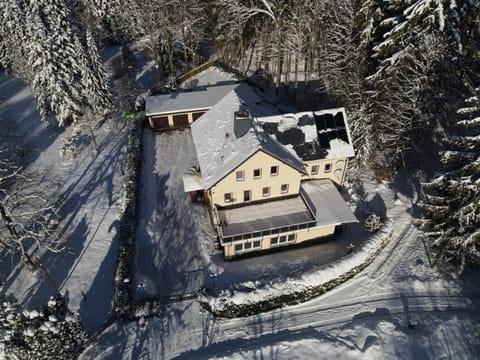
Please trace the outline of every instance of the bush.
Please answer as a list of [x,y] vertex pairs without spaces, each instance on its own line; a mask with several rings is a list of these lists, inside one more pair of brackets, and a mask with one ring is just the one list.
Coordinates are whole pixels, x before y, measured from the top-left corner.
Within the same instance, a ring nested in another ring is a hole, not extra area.
[[365,220],[364,225],[366,230],[371,233],[374,233],[381,229],[382,225],[383,227],[383,221],[382,223],[381,217],[373,213],[368,216]]

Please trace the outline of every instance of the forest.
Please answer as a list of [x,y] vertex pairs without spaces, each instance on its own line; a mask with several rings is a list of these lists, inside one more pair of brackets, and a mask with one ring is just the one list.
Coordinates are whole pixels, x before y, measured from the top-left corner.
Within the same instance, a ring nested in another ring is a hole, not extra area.
[[[128,72],[129,46],[141,41],[155,67],[159,89],[190,69],[211,59],[217,59],[236,72],[299,110],[336,105],[347,109],[356,155],[353,166],[372,169],[379,180],[392,180],[400,174],[406,174],[422,184],[422,201],[417,205],[423,214],[419,222],[424,234],[442,258],[460,265],[477,264],[480,259],[480,128],[480,4],[474,0],[129,0],[43,0],[37,1],[5,0],[0,3],[0,64],[5,72],[29,83],[44,121],[62,126],[74,126],[93,137],[96,123],[115,113],[116,102],[122,93],[122,70],[117,75],[117,81],[109,81],[99,55],[102,49],[114,44],[123,46],[124,72]],[[0,214],[10,237],[19,236],[8,217],[8,184],[16,170],[2,165],[0,176]],[[0,246],[7,247],[8,239],[1,239]],[[127,103],[126,107],[133,111],[133,103]]]

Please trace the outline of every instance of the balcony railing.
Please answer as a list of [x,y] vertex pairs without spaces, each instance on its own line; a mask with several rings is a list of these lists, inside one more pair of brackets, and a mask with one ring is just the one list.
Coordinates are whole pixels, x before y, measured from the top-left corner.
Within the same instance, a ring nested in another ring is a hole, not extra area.
[[266,237],[270,237],[278,235],[284,233],[293,232],[299,230],[308,230],[313,227],[316,227],[317,223],[316,219],[311,221],[282,227],[272,228],[254,232],[242,233],[231,236],[224,236],[223,233],[222,226],[217,224],[217,229],[219,234],[222,245],[240,241],[255,239],[262,239]]

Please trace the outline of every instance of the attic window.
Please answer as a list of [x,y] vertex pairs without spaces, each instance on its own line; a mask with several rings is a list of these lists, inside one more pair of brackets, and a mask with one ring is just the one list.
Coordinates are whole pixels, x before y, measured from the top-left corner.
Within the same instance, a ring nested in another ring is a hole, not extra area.
[[271,166],[271,170],[270,172],[271,176],[277,176],[278,174],[278,166]]
[[253,171],[253,175],[254,179],[258,179],[261,178],[261,169],[254,169]]
[[236,181],[243,181],[244,179],[244,171],[237,171],[236,174]]

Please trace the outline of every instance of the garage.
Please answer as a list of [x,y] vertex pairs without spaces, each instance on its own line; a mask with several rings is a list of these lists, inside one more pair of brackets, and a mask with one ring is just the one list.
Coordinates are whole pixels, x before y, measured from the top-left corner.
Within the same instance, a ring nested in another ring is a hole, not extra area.
[[195,121],[205,113],[206,112],[193,112],[192,115],[192,119],[193,123]]
[[177,114],[172,116],[173,120],[173,127],[178,128],[185,127],[189,127],[188,116],[188,114]]
[[154,130],[164,130],[169,128],[168,116],[154,116],[156,117],[151,117],[152,122]]

